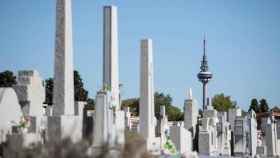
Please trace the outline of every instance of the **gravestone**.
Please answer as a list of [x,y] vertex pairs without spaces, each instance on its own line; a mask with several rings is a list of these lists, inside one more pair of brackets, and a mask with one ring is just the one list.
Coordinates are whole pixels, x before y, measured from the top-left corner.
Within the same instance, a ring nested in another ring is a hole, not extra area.
[[247,145],[246,147],[247,141],[246,135],[247,129],[246,118],[238,116],[239,117],[236,117],[234,125],[234,133],[233,131],[234,137],[234,155],[237,156],[241,156],[245,154],[246,154],[247,150]]
[[192,139],[191,132],[184,128],[184,126],[178,125],[174,125],[170,127],[170,137],[173,143],[175,144],[176,148],[180,154],[188,154],[192,152]]
[[125,107],[125,125],[126,129],[130,130],[131,128],[131,121],[130,118],[131,120],[131,115],[130,108],[129,107]]
[[16,92],[23,111],[25,116],[43,116],[44,109],[43,108],[43,103],[45,100],[45,89],[43,81],[39,74],[36,70],[24,70],[18,72],[17,80],[17,84],[12,88],[14,88]]
[[267,151],[267,157],[276,157],[277,155],[280,156],[279,150],[280,150],[278,146],[277,131],[276,122],[274,117],[272,116],[271,115],[267,122],[266,127],[265,135]]
[[53,115],[47,118],[47,138],[50,140],[56,141],[62,138],[70,137],[73,142],[81,140],[82,136],[82,125],[83,121],[81,116],[75,116],[74,93],[74,88],[73,61],[72,26],[72,17],[71,0],[57,0],[56,7],[56,25],[55,48],[55,55],[54,76],[53,111]]
[[184,126],[187,130],[191,131],[193,139],[195,137],[197,130],[196,132],[196,127],[197,123],[198,115],[197,101],[193,98],[191,89],[189,89],[188,95],[188,99],[185,100],[184,107]]
[[249,115],[248,120],[249,133],[248,137],[249,137],[248,141],[248,145],[249,151],[251,156],[255,156],[256,155],[257,145],[257,138],[258,140],[257,133],[257,126],[256,113],[252,110],[251,110],[248,115]]
[[199,152],[201,155],[214,156],[218,154],[217,147],[217,124],[218,122],[217,111],[211,108],[211,105],[209,105],[203,112],[203,116],[201,119],[201,124],[199,128],[199,138],[198,142]]
[[141,136],[145,139],[145,143],[147,151],[155,152],[159,150],[160,144],[159,140],[161,139],[155,137],[155,127],[154,98],[154,93],[153,72],[153,55],[152,40],[150,39],[143,39],[140,46],[141,50],[140,61],[140,106],[139,104],[140,110],[140,132]]
[[160,137],[161,141],[161,145],[163,145],[163,144],[166,140],[166,133],[167,133],[169,129],[168,124],[168,119],[166,113],[165,106],[160,106],[160,118],[158,120],[156,127],[156,136],[159,137]]
[[22,114],[21,108],[19,103],[18,98],[13,88],[0,88],[0,133],[0,143],[5,142],[7,134],[17,133],[18,129],[16,127],[18,124],[21,118]]
[[94,141],[94,146],[101,146],[109,142],[109,130],[111,130],[111,128],[109,127],[110,123],[108,122],[113,120],[108,120],[108,115],[112,114],[110,113],[109,112],[109,97],[106,91],[99,91],[96,96],[96,111],[94,119]]
[[237,117],[241,117],[242,115],[242,109],[240,107],[236,107],[236,108],[229,109],[228,112],[228,118],[227,119],[230,124],[230,125],[234,131],[234,126],[235,118]]
[[219,155],[230,156],[231,154],[231,150],[230,146],[231,136],[230,124],[227,120],[227,113],[225,112],[219,112],[218,115],[219,122],[217,124],[217,147]]

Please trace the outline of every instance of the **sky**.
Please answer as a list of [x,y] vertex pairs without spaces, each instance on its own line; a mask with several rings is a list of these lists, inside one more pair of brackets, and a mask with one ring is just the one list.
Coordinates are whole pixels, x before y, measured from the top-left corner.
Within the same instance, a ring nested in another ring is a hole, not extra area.
[[[214,74],[208,86],[210,96],[220,93],[231,96],[241,108],[247,110],[251,99],[255,97],[259,99],[266,98],[270,106],[280,105],[280,76],[279,72],[280,64],[280,0],[274,0],[213,0],[209,1],[203,0],[159,0],[155,1],[147,0],[136,1],[126,0],[115,1],[111,0],[73,0],[72,6],[73,16],[73,30],[74,64],[75,69],[79,71],[90,96],[94,98],[97,91],[101,88],[102,78],[102,6],[107,5],[114,5],[118,6],[119,59],[120,81],[123,85],[121,92],[123,98],[138,97],[139,93],[140,40],[144,38],[151,38],[153,42],[154,64],[154,80],[155,90],[171,95],[176,106],[182,107],[187,95],[187,90],[192,87],[193,95],[201,106],[202,86],[196,76],[198,72],[203,51],[202,45],[204,34],[206,34],[207,44],[207,52],[210,71]],[[15,72],[19,70],[32,69],[38,70],[42,78],[46,79],[53,76],[54,62],[55,8],[55,0],[0,0],[0,71],[11,70]]]

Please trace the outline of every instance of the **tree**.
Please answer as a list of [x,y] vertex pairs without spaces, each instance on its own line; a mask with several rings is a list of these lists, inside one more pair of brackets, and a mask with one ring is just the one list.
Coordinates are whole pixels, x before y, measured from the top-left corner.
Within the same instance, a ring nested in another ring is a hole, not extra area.
[[280,112],[280,108],[276,106],[272,108],[271,111],[276,112]]
[[45,102],[43,103],[50,105],[54,104],[53,103],[53,80],[54,79],[50,78],[46,80],[45,81],[45,96],[46,94],[45,98]]
[[269,111],[269,107],[267,103],[266,99],[261,99],[260,101],[259,108],[259,112],[268,112]]
[[228,111],[230,109],[235,107],[236,106],[236,102],[232,101],[230,96],[226,96],[222,93],[220,94],[218,94],[213,97],[212,102],[213,107],[218,111]]
[[17,83],[16,80],[16,76],[14,76],[13,72],[6,70],[8,71],[4,71],[0,73],[0,87],[11,87]]
[[83,82],[81,77],[78,71],[75,70],[74,73],[74,91],[75,101],[87,101],[88,97],[88,92],[89,91],[85,90]]
[[[156,91],[154,95],[155,109],[155,115],[158,119],[160,115],[160,106],[165,106],[166,108],[166,113],[170,121],[180,121],[184,119],[184,115],[179,108],[173,105],[172,104],[172,97],[168,94],[166,95],[162,93],[157,92]],[[126,107],[130,107],[131,108],[131,112],[133,112],[136,116],[139,115],[139,98],[131,98],[122,101],[122,108]]]
[[129,107],[131,112],[134,114],[132,115],[138,116],[139,114],[139,98],[131,98],[129,99],[123,100],[122,103],[121,108],[124,109],[125,107]]
[[[94,105],[94,100],[90,98],[88,98],[88,92],[84,87],[84,85],[81,77],[78,71],[75,70],[74,73],[74,95],[75,101],[87,101],[89,105]],[[50,79],[45,80],[45,91],[46,93],[45,104],[52,105],[53,103],[53,89],[54,83],[53,78],[48,78]]]
[[254,97],[251,101],[251,103],[248,111],[253,110],[257,113],[259,112],[259,104],[257,99],[255,98]]

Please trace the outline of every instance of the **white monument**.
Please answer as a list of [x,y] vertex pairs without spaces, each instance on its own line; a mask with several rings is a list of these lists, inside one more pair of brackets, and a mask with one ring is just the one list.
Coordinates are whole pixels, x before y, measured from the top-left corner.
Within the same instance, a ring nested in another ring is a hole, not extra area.
[[110,126],[109,128],[110,123],[108,117],[110,109],[109,105],[110,103],[109,97],[106,91],[99,91],[96,96],[96,111],[94,121],[94,146],[101,146],[109,142],[109,134]]
[[118,72],[118,48],[117,25],[117,8],[114,6],[105,6],[103,9],[103,15],[104,21],[103,25],[104,29],[103,33],[103,89],[97,94],[96,99],[96,111],[94,123],[94,146],[99,147],[107,143],[111,146],[119,145],[123,146],[125,139],[124,135],[125,125],[125,115],[124,111],[121,111],[120,106],[119,80]]
[[210,105],[204,110],[203,114],[203,118],[201,118],[201,125],[199,128],[199,138],[198,143],[199,153],[202,155],[214,156],[218,154],[217,147],[218,142],[217,137],[217,126],[218,120],[217,111],[213,109],[212,110]]
[[117,12],[117,7],[113,6],[105,6],[103,10],[103,88],[108,90],[111,91],[112,95],[112,105],[115,106],[116,110],[120,110],[119,89],[119,74],[118,53],[118,33]]
[[249,148],[249,152],[251,156],[255,156],[256,155],[257,145],[258,136],[257,133],[257,127],[256,112],[255,114],[254,110],[251,110],[248,115],[248,119],[249,135],[248,144]]
[[234,141],[233,139],[234,145],[234,156],[241,156],[247,153],[248,153],[247,142],[246,134],[247,130],[247,119],[245,117],[239,116],[235,118],[234,129],[233,135]]
[[197,101],[193,98],[192,94],[192,90],[190,89],[189,88],[188,97],[184,103],[184,127],[192,133],[192,137],[194,138],[196,133],[196,128],[199,112],[198,114]]
[[5,142],[6,140],[6,135],[14,133],[15,131],[12,130],[14,126],[17,126],[21,118],[22,114],[21,108],[19,103],[18,98],[13,88],[0,88],[0,132],[0,143]]
[[56,25],[55,48],[55,55],[54,78],[54,86],[53,101],[54,105],[53,110],[53,116],[48,117],[47,124],[47,131],[49,139],[57,140],[59,138],[70,137],[74,141],[79,141],[82,137],[82,117],[76,116],[74,114],[74,89],[73,60],[72,27],[72,21],[71,0],[57,0],[56,13]]
[[267,153],[267,157],[273,157],[280,156],[280,148],[278,143],[277,134],[277,128],[275,119],[272,115],[268,120],[266,127],[265,135],[266,143]]
[[217,144],[218,154],[221,155],[226,156],[230,156],[231,154],[231,135],[230,124],[227,120],[227,113],[225,112],[219,112],[218,115],[219,122],[217,124]]
[[45,89],[43,81],[40,76],[38,72],[35,70],[24,70],[18,72],[17,80],[17,84],[12,88],[14,88],[16,92],[23,111],[24,115],[29,116],[43,116],[44,109],[43,108],[43,103],[45,100]]
[[192,153],[192,137],[191,132],[186,129],[185,129],[183,125],[174,125],[170,127],[170,137],[172,141],[175,145],[179,153],[184,154],[188,154]]
[[72,30],[72,17],[71,0],[57,0],[56,13],[56,25],[55,48],[55,55],[54,78],[54,83],[53,102],[54,106],[53,111],[53,116],[70,115],[74,115],[74,90],[73,57],[73,53]]
[[141,41],[141,46],[140,73],[140,105],[139,103],[140,109],[140,133],[145,140],[146,142],[146,149],[150,151],[155,150],[157,147],[156,139],[155,134],[155,123],[154,116],[155,118],[154,107],[154,92],[153,71],[153,55],[152,40],[150,39],[144,39],[142,40]]

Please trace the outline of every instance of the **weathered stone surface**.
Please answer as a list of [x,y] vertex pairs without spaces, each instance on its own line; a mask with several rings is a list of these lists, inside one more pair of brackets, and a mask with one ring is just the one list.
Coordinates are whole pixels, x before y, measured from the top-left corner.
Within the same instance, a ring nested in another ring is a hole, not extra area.
[[63,115],[61,116],[52,116],[48,117],[47,124],[47,135],[49,140],[53,140],[57,141],[58,140],[69,137],[72,141],[76,142],[82,139],[82,118],[78,116],[70,115]]
[[170,137],[172,141],[175,145],[178,152],[182,154],[187,153],[191,153],[192,149],[192,137],[190,132],[182,126],[171,126],[170,129]]
[[18,100],[18,98],[13,88],[0,88],[0,131],[0,143],[6,140],[6,134],[8,133],[12,133],[12,126],[18,124],[22,115],[21,109]]
[[93,138],[94,146],[101,146],[109,141],[109,124],[110,126],[109,117],[109,99],[108,94],[104,91],[99,91],[96,96],[96,111],[94,121],[94,136]]
[[196,128],[198,116],[198,114],[197,102],[192,96],[191,88],[188,93],[189,98],[185,100],[184,107],[184,127],[188,130],[192,132],[192,136],[194,137],[196,132]]
[[155,137],[154,130],[154,96],[153,77],[153,73],[152,44],[152,40],[150,39],[145,39],[141,41],[141,59],[140,64],[141,62],[140,79],[140,132],[141,134],[144,138]]
[[74,115],[78,116],[83,117],[83,110],[86,104],[86,102],[84,101],[77,101],[75,102],[74,111]]
[[[155,136],[155,123],[154,116],[155,118],[154,107],[154,93],[153,72],[153,63],[152,40],[150,39],[143,39],[145,40],[141,40],[141,46],[140,73],[140,124],[140,133],[146,141],[148,143],[149,143],[154,140]],[[152,147],[149,145],[147,145],[147,147]],[[149,148],[146,149],[149,150]]]
[[105,6],[103,10],[103,19],[104,17],[103,24],[103,88],[107,90],[111,91],[112,95],[111,102],[112,100],[112,105],[116,107],[117,111],[118,110],[120,109],[119,92],[119,74],[118,53],[118,42],[117,11],[117,7],[113,6]]
[[71,0],[57,0],[56,15],[56,26],[55,55],[54,78],[54,80],[53,105],[54,103],[53,114],[54,116],[67,115],[74,115],[74,84],[73,77],[74,79],[73,72],[73,55],[72,32],[72,17],[71,4]]
[[23,108],[24,115],[29,116],[39,116],[37,117],[43,116],[44,111],[43,107],[43,103],[45,99],[45,88],[43,83],[43,79],[40,77],[39,73],[35,70],[23,70],[18,72],[17,80],[17,84],[13,87],[15,90],[17,94],[19,101],[19,102]]

